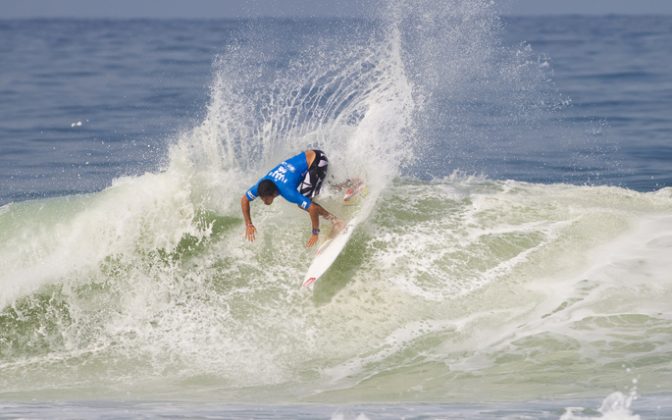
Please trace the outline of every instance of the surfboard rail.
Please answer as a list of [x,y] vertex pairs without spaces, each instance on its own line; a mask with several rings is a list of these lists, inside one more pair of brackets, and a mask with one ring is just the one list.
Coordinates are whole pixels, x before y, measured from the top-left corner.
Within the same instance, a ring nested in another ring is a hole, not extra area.
[[[353,210],[350,219],[341,230],[331,235],[319,246],[311,263],[307,270],[302,283],[302,287],[307,287],[313,284],[325,273],[329,270],[347,244],[356,227],[362,220],[362,214],[363,202],[367,200],[366,185],[361,179],[357,179],[356,184],[352,185],[346,190],[342,204]],[[357,200],[352,199],[357,196]]]

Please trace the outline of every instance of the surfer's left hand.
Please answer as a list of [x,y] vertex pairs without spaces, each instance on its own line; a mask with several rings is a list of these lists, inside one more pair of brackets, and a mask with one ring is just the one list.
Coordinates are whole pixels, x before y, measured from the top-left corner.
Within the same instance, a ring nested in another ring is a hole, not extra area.
[[319,238],[319,235],[314,234],[313,233],[306,244],[306,248],[309,248],[315,245],[317,242]]

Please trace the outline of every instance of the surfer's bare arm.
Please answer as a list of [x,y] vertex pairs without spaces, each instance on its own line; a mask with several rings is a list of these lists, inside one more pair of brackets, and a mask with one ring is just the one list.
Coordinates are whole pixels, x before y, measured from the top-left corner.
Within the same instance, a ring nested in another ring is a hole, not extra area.
[[245,234],[247,239],[250,241],[254,241],[255,239],[256,228],[254,226],[251,219],[250,208],[250,201],[244,194],[241,199],[241,208],[246,226],[246,230]]
[[317,243],[319,236],[319,216],[328,217],[325,215],[331,215],[327,211],[317,204],[318,203],[313,202],[307,210],[309,214],[311,220],[312,232],[311,236],[306,244],[308,248],[313,246]]

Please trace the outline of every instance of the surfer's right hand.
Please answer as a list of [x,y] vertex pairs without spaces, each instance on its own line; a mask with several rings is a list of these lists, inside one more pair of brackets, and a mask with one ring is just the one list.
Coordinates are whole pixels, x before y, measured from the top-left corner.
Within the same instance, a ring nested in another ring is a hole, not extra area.
[[249,224],[246,226],[246,230],[245,234],[247,239],[252,242],[253,241],[255,240],[256,229],[254,225],[253,224]]
[[309,248],[315,245],[319,239],[319,236],[316,234],[312,234],[306,244],[306,248]]

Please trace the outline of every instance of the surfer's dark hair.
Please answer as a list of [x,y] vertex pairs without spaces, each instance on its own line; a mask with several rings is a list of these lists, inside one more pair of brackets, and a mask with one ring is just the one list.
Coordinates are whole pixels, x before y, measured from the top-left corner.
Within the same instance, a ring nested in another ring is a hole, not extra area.
[[276,195],[275,194],[278,190],[275,184],[271,181],[267,179],[261,181],[258,186],[258,193],[260,197],[272,196]]

